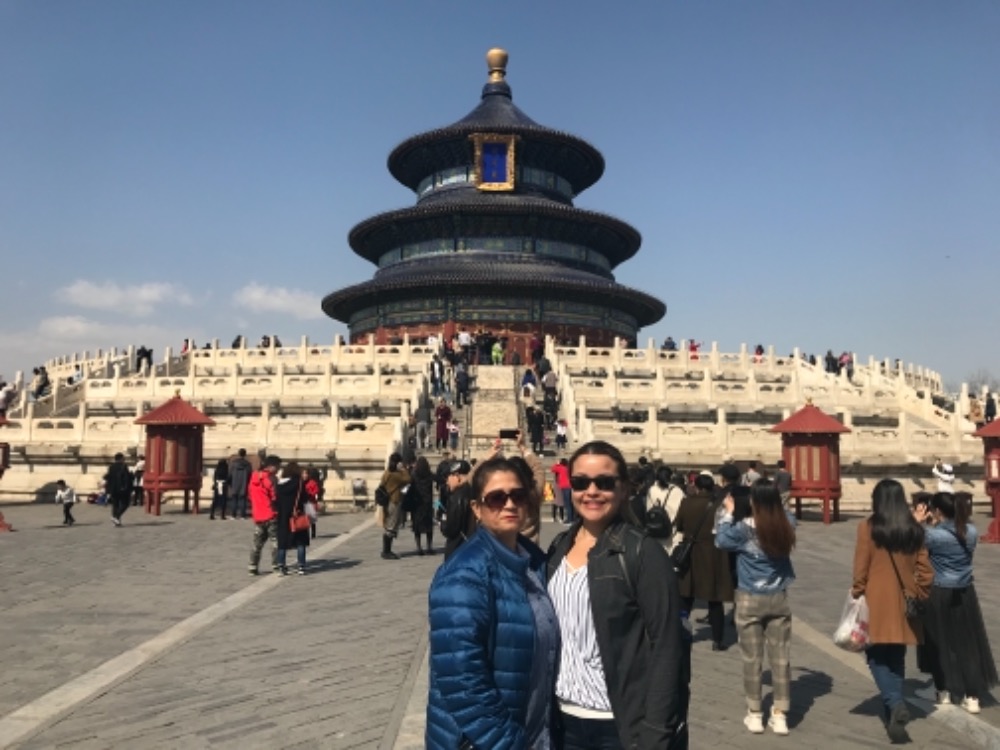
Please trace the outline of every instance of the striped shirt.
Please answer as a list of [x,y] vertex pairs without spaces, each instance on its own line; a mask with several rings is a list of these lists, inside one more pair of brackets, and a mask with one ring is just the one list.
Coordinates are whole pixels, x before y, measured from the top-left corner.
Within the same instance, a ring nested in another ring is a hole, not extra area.
[[556,694],[561,703],[566,703],[592,710],[610,713],[611,709],[590,603],[590,595],[586,565],[574,570],[564,558],[547,586],[559,622],[562,639],[560,663],[556,686]]

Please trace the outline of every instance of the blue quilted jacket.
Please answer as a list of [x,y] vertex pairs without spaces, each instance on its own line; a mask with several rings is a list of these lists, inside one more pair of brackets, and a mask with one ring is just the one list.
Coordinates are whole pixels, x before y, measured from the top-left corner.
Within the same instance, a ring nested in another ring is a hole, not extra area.
[[544,556],[540,549],[522,537],[518,542],[531,555],[530,559],[516,555],[481,528],[437,571],[429,592],[430,648],[430,671],[425,746],[433,750],[455,750],[460,747],[499,750],[527,747],[524,726],[530,691],[530,677],[534,647],[534,617],[526,594],[528,569],[543,570]]

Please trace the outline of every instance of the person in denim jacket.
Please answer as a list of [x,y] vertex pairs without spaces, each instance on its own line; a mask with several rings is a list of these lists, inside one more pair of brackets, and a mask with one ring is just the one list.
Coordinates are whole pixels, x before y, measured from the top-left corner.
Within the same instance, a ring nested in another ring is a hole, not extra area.
[[997,684],[998,678],[973,581],[972,560],[978,538],[978,531],[968,520],[971,510],[971,497],[966,493],[950,493],[940,492],[933,495],[919,520],[929,524],[926,530],[925,543],[934,572],[933,583],[924,616],[925,642],[918,650],[918,667],[933,676],[933,685],[917,692],[917,696],[941,705],[950,705],[952,696],[963,696],[961,706],[970,713],[980,713],[979,697],[989,688]]
[[761,669],[766,644],[772,675],[773,707],[767,724],[775,734],[788,735],[786,714],[790,707],[790,666],[791,612],[786,589],[795,578],[790,556],[795,540],[794,521],[784,509],[781,494],[771,481],[759,480],[751,487],[749,517],[734,523],[735,500],[731,494],[722,501],[725,513],[719,520],[715,541],[717,548],[736,553],[737,582],[735,596],[735,621],[743,662],[744,688],[748,709],[744,723],[750,733],[762,733],[764,729],[761,695]]

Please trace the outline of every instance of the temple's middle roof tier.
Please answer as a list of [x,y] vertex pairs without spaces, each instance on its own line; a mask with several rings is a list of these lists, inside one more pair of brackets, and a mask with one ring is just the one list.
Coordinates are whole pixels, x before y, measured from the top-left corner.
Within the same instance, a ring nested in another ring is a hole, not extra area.
[[399,247],[428,240],[455,237],[512,236],[523,235],[584,245],[603,254],[612,268],[633,256],[641,245],[641,236],[631,225],[607,215],[589,211],[532,196],[485,194],[470,189],[467,199],[460,202],[435,202],[397,210],[377,215],[355,226],[350,232],[349,241],[354,252],[375,264],[383,254]]

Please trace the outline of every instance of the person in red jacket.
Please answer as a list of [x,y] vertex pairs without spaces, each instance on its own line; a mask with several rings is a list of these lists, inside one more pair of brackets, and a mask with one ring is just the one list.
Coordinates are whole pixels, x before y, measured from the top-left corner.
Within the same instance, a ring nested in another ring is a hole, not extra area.
[[573,523],[575,519],[575,515],[572,500],[572,492],[570,480],[568,463],[567,459],[563,458],[551,467],[551,472],[555,475],[557,483],[557,491],[560,495],[562,501],[561,508],[564,515],[563,523],[569,525]]
[[272,539],[272,569],[277,569],[277,515],[274,505],[276,494],[274,477],[281,465],[280,458],[272,455],[265,458],[261,469],[253,473],[249,482],[248,493],[251,506],[252,517],[255,526],[248,571],[251,576],[256,576],[262,549],[268,539]]

